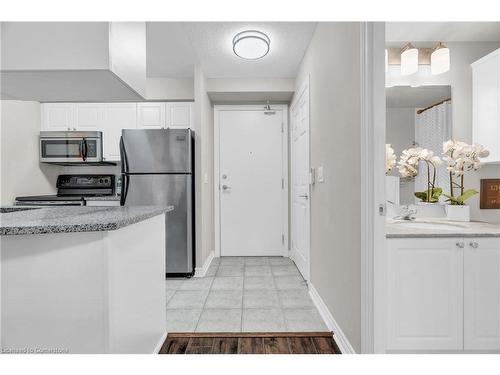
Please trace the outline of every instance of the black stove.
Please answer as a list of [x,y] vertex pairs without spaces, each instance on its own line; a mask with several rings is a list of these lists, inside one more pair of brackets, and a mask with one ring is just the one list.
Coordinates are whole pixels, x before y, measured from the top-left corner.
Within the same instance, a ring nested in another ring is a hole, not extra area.
[[85,197],[108,196],[114,195],[115,175],[59,175],[56,182],[57,191],[57,195],[48,195],[30,196],[16,197],[16,205],[57,206],[81,206],[85,205]]

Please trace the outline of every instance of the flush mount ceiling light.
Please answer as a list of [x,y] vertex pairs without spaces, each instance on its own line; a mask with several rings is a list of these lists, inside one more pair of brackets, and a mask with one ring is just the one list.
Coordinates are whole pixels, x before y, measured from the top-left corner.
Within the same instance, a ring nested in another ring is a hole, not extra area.
[[416,73],[418,70],[418,57],[419,53],[417,48],[415,48],[410,42],[402,48],[401,53],[401,75],[408,75]]
[[241,58],[251,60],[256,60],[261,58],[265,56],[269,52],[270,46],[270,41],[269,37],[265,34],[259,31],[253,30],[248,30],[239,33],[235,35],[232,42],[233,46],[233,50],[236,55]]
[[443,44],[440,41],[437,46],[436,46],[431,54],[431,73],[434,75],[441,74],[449,71],[450,67],[450,53],[449,49]]

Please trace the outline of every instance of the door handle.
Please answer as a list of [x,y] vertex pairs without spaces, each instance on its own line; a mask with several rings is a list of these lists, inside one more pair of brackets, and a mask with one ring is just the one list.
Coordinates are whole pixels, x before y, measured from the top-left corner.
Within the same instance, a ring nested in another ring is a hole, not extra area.
[[310,197],[306,194],[304,195],[300,195],[298,196],[306,199],[307,199]]
[[232,188],[226,185],[222,185],[222,189],[225,191],[226,191],[231,189]]

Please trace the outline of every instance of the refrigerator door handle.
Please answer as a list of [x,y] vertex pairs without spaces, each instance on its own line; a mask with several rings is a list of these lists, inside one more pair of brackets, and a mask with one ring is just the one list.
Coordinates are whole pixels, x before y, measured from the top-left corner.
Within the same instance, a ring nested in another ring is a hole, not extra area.
[[130,178],[128,175],[124,174],[122,176],[122,185],[121,192],[120,205],[123,206],[125,205],[126,199],[128,192],[129,188]]
[[128,159],[127,156],[123,139],[123,136],[121,136],[120,139],[120,156],[122,173],[128,173],[129,171]]

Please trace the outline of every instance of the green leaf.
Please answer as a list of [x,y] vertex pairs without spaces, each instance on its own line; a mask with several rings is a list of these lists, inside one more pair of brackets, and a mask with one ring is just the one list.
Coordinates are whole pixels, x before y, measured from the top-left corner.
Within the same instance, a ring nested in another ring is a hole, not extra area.
[[465,192],[458,197],[457,196],[457,201],[461,203],[462,204],[464,204],[465,201],[473,196],[479,192],[474,189],[468,189],[464,191]]
[[[442,189],[438,187],[437,187],[432,190],[433,189],[429,189],[425,191],[420,192],[416,192],[413,194],[423,202],[427,202],[434,203],[438,202],[440,197],[442,193]],[[432,196],[431,194],[432,191]]]

